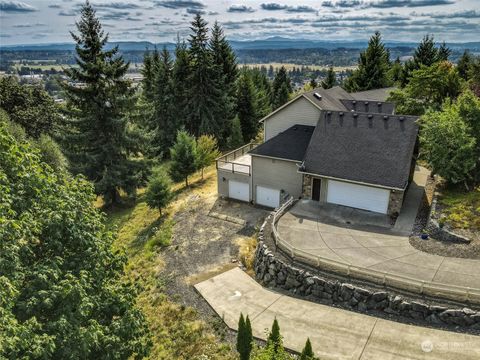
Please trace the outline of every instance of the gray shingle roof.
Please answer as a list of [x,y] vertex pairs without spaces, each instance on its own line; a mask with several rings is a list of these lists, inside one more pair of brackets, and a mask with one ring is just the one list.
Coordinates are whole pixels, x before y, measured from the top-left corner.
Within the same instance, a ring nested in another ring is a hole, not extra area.
[[295,125],[275,136],[264,143],[258,146],[249,152],[250,154],[297,161],[302,161],[305,155],[306,150],[315,128],[314,126],[299,125]]
[[363,91],[349,94],[351,99],[352,98],[357,100],[361,100],[378,101],[385,102],[389,96],[390,92],[396,89],[395,87],[390,87],[388,88],[375,89],[371,90]]
[[362,100],[340,99],[342,103],[348,111],[352,111],[370,113],[394,114],[395,103],[366,100]]
[[416,121],[417,117],[394,115],[372,114],[331,111],[323,111],[310,141],[304,160],[304,171],[308,173],[394,188],[404,188],[408,181],[412,157],[414,152],[418,128]]
[[[302,94],[306,97],[312,102],[322,109],[327,110],[334,110],[345,111],[347,110],[340,100],[341,99],[353,99],[348,92],[339,86],[336,86],[329,89],[318,88],[314,90]],[[321,98],[316,97],[315,93],[320,94]]]

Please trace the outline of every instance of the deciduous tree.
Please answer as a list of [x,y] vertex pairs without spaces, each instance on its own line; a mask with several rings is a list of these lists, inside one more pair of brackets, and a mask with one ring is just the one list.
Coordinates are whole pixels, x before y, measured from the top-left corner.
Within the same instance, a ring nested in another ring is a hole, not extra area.
[[204,171],[205,167],[211,165],[216,158],[220,156],[220,151],[218,150],[218,146],[217,141],[215,137],[211,135],[202,135],[197,139],[196,148],[196,159],[197,169],[201,169],[201,177],[203,181],[204,175]]
[[41,162],[37,151],[27,144],[18,142],[5,131],[4,125],[0,124],[0,271],[0,359],[84,359],[141,358],[147,355],[151,343],[146,321],[137,306],[134,287],[122,280],[127,258],[112,250],[113,235],[105,226],[103,216],[92,205],[95,198],[91,184],[82,179],[69,177],[63,173],[54,172],[52,168]]

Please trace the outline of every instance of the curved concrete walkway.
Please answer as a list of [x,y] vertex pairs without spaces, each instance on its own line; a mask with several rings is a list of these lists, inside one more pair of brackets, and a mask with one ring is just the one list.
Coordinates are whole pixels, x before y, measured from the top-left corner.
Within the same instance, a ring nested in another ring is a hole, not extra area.
[[467,360],[480,359],[480,337],[476,336],[408,325],[369,316],[294,298],[277,293],[262,287],[239,268],[235,268],[194,286],[230,328],[236,330],[240,313],[250,316],[254,337],[264,339],[275,317],[279,322],[286,348],[300,352],[309,336],[316,355],[322,359],[358,359],[365,360],[434,359],[443,360],[458,359]]

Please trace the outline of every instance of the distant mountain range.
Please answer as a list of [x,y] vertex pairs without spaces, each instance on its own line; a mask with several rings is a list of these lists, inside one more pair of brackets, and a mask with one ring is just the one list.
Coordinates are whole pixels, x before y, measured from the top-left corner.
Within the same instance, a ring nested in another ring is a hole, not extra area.
[[[297,39],[278,37],[271,37],[266,39],[238,41],[231,40],[230,43],[234,50],[279,49],[308,49],[321,48],[326,49],[351,48],[366,48],[368,40],[337,40],[333,41],[323,40]],[[35,50],[38,51],[65,51],[74,50],[75,45],[72,43],[47,43],[45,44],[7,45],[0,45],[0,50],[21,51]],[[164,45],[170,50],[174,49],[175,44],[170,42],[155,44],[147,41],[121,41],[117,42],[109,42],[107,45],[108,48],[118,45],[121,51],[142,51],[147,48],[152,49],[156,46],[162,49]],[[476,52],[480,52],[480,42],[468,42],[464,43],[454,42],[446,44],[451,48],[455,50],[467,49]],[[412,48],[417,46],[418,42],[385,41],[386,47],[401,47]]]

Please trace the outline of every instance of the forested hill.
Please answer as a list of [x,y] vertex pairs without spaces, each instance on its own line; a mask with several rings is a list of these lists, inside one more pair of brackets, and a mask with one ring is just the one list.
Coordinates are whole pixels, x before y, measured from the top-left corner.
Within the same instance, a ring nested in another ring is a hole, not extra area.
[[[238,58],[239,63],[293,63],[301,65],[319,65],[350,66],[356,64],[359,51],[367,46],[367,41],[360,40],[352,41],[339,41],[296,39],[273,37],[261,40],[239,41],[229,41]],[[3,70],[8,67],[7,62],[25,60],[53,60],[59,64],[74,64],[74,43],[56,43],[54,44],[40,44],[22,45],[0,46],[0,55]],[[145,49],[161,48],[166,47],[172,54],[176,45],[171,42],[155,44],[147,41],[135,42],[125,41],[107,43],[106,50],[118,45],[120,52],[126,60],[135,63],[142,62]],[[407,42],[388,42],[384,43],[389,50],[392,58],[411,56],[416,44]],[[473,53],[480,53],[480,42],[471,42],[469,43],[447,43],[448,47],[452,50],[451,60],[456,62],[466,48]]]

